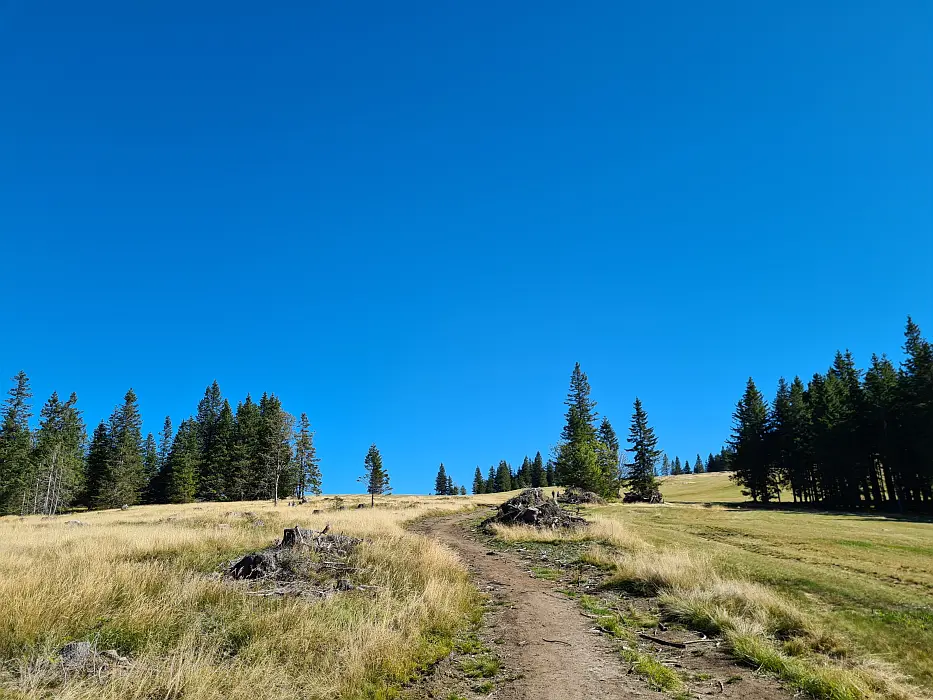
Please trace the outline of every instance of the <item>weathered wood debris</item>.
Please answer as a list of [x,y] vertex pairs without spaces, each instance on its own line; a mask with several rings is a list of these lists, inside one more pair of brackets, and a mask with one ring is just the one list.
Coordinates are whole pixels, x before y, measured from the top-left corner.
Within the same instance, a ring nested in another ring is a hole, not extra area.
[[623,502],[626,503],[663,503],[663,498],[661,492],[657,489],[646,493],[632,492],[632,491],[624,493]]
[[545,497],[544,492],[539,488],[532,488],[525,491],[500,505],[495,515],[483,522],[484,526],[494,523],[498,523],[510,525],[529,525],[534,527],[555,529],[560,528],[575,528],[585,526],[588,522],[583,518],[573,514],[560,506],[556,500]]
[[558,503],[577,505],[593,504],[596,505],[603,505],[607,502],[596,493],[575,487],[568,487],[562,492],[558,494],[557,499]]
[[350,583],[347,577],[358,569],[351,562],[351,558],[362,539],[331,532],[328,524],[321,532],[297,526],[285,529],[281,541],[271,547],[249,554],[230,564],[226,572],[227,576],[235,580],[264,581],[272,583],[273,587],[252,591],[256,595],[282,595],[286,594],[326,596],[337,590],[365,589],[365,586],[356,586]]

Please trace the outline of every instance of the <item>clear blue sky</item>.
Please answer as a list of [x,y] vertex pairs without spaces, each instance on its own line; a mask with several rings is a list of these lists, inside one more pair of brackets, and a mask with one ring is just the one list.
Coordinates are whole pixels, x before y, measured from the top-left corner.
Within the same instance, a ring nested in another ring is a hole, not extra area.
[[897,357],[908,312],[933,336],[933,9],[929,0],[806,2],[237,2],[0,0],[0,377],[27,370],[39,405],[52,390],[77,392],[89,425],[108,414],[130,385],[137,390],[148,429],[156,432],[166,412],[177,422],[192,412],[206,385],[215,378],[234,403],[248,392],[275,391],[292,413],[307,411],[315,428],[328,492],[353,490],[369,443],[379,444],[398,492],[426,491],[441,460],[461,483],[503,457],[514,463],[557,442],[569,374],[578,359],[590,377],[599,407],[624,434],[635,394],[643,399],[664,450],[683,457],[718,449],[729,430],[731,410],[749,374],[770,394],[779,375],[822,371],[837,348],[850,347],[863,367],[874,350]]

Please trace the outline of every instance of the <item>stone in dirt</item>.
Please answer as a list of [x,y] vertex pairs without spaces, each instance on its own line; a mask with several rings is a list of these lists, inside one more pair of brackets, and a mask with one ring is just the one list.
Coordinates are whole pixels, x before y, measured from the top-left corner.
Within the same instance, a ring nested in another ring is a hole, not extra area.
[[500,505],[495,515],[485,521],[482,525],[487,526],[493,523],[499,523],[507,525],[529,525],[534,527],[555,529],[562,528],[575,528],[585,526],[588,522],[583,518],[575,515],[564,509],[554,500],[545,497],[541,488],[532,488],[525,491]]

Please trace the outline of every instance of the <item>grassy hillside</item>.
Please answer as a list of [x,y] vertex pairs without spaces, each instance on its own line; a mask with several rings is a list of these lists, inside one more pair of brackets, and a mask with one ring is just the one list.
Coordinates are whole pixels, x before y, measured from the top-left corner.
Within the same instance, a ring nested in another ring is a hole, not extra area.
[[[433,509],[460,509],[468,499],[405,497],[382,499],[376,510],[351,508],[361,497],[341,499],[316,499],[306,506],[275,508],[268,502],[151,506],[78,515],[84,525],[67,525],[72,516],[50,519],[9,517],[0,519],[0,693],[1,698],[115,699],[120,698],[184,698],[191,700],[363,697],[385,698],[420,665],[448,654],[452,634],[471,615],[475,595],[462,564],[442,545],[403,530],[403,522]],[[269,545],[294,524],[319,529],[329,522],[333,531],[366,538],[354,556],[352,576],[370,588],[321,598],[265,596],[248,582],[224,580],[219,572],[227,561]],[[127,660],[101,684],[96,674],[64,673],[56,655],[65,643],[78,640],[90,641],[101,651],[113,649]]]
[[747,501],[746,497],[742,495],[740,487],[730,480],[731,472],[717,472],[711,473],[670,476],[661,478],[661,488],[662,494],[666,502],[695,503],[731,503]]

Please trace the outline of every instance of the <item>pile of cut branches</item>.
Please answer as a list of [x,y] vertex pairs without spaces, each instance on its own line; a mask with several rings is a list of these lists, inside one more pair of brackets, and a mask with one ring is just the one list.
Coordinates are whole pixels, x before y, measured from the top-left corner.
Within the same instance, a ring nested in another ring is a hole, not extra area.
[[543,491],[539,488],[532,488],[525,491],[500,505],[495,515],[485,521],[484,526],[496,523],[508,525],[527,525],[535,527],[552,529],[565,528],[574,528],[585,526],[588,522],[583,518],[575,515],[564,509],[554,500],[545,497]]
[[605,505],[606,501],[596,493],[575,487],[569,487],[557,496],[557,501],[562,504],[581,505],[591,504],[594,505]]

